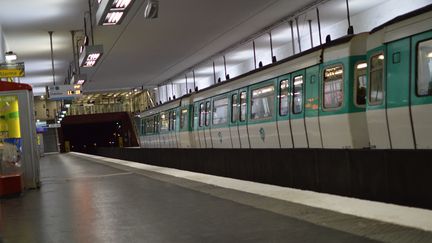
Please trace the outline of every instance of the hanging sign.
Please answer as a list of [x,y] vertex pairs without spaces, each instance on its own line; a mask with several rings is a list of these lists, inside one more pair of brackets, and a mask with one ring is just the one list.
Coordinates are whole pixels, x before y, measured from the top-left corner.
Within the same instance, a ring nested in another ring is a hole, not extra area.
[[73,98],[82,96],[81,85],[75,85],[57,85],[47,86],[47,95],[49,99],[73,99]]
[[24,63],[22,62],[18,63],[11,63],[13,64],[7,63],[1,63],[0,66],[0,78],[6,78],[21,77],[25,76]]

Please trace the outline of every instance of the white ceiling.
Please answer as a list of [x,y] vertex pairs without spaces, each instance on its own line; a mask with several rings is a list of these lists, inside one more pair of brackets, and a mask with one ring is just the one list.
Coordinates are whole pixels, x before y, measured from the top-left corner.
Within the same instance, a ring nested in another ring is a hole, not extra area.
[[[241,40],[284,17],[293,13],[316,0],[205,0],[159,0],[159,18],[150,20],[143,18],[145,0],[136,0],[126,18],[120,26],[103,27],[99,26],[95,27],[95,44],[104,44],[104,53],[102,61],[93,69],[85,71],[92,80],[84,85],[86,92],[131,88],[141,86],[152,87]],[[53,37],[56,83],[63,83],[66,77],[69,64],[73,59],[72,50],[71,30],[83,29],[84,12],[88,10],[88,0],[0,0],[0,21],[5,37],[7,50],[16,52],[20,61],[25,61],[26,75],[20,81],[34,85],[35,93],[43,91],[42,87],[53,83],[49,36],[48,31],[54,31]]]

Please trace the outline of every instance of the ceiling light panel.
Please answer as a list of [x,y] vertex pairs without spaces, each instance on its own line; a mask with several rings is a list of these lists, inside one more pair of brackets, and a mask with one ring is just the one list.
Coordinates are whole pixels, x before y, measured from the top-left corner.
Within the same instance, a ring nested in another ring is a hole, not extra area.
[[122,21],[133,2],[133,0],[101,0],[98,6],[98,8],[96,12],[96,20],[98,24],[99,25],[103,25],[107,26],[112,25],[117,25],[121,24]]
[[101,56],[102,56],[103,50],[103,46],[101,45],[94,45],[92,46],[85,46],[82,53],[80,54],[79,63],[80,67],[91,67],[95,66],[98,61],[99,61]]

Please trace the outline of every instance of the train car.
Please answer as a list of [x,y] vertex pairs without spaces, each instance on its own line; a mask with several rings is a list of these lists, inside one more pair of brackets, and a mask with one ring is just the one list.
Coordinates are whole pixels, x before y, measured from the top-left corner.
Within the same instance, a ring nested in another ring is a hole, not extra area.
[[356,69],[364,63],[366,34],[354,35],[334,41],[253,72],[165,104],[141,114],[143,118],[142,133],[143,147],[177,148],[324,148],[360,148],[367,147],[368,143],[364,104],[358,104],[358,76],[362,77],[366,74]]
[[177,137],[178,129],[178,124],[177,120],[178,112],[178,108],[180,105],[180,98],[171,103],[161,106],[155,108],[141,113],[138,115],[141,117],[140,128],[140,136],[141,146],[147,148],[178,148],[178,141]]
[[[193,95],[193,99],[195,111],[193,134],[198,140],[202,148],[360,148],[368,147],[368,142],[364,102],[358,105],[357,98],[358,91],[356,84],[359,76],[363,77],[361,87],[365,89],[365,59],[366,49],[365,45],[367,33],[341,39],[276,64],[268,68],[238,78],[229,82],[203,91]],[[364,100],[365,90],[363,96],[360,100]]]
[[432,29],[432,4],[416,11],[399,17],[374,29],[369,36],[367,44],[368,54],[368,83],[367,118],[370,140],[372,148],[383,149],[432,149]]
[[[150,119],[152,126],[143,138],[150,147],[213,148],[334,148],[357,149],[365,148],[388,149],[432,149],[432,79],[432,4],[416,11],[398,17],[376,28],[372,32],[347,36],[330,42],[219,84],[162,105],[143,114],[144,119]],[[181,123],[175,123],[180,115]],[[166,117],[174,117],[167,121]]]

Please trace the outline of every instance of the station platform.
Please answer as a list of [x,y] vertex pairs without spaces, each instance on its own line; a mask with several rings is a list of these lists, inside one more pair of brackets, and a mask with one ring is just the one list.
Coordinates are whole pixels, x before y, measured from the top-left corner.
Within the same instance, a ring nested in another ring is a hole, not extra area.
[[26,191],[22,197],[1,200],[0,231],[0,242],[194,242],[432,242],[432,212],[427,210],[374,202],[232,179],[196,173],[77,153],[45,155],[41,160],[41,189]]

